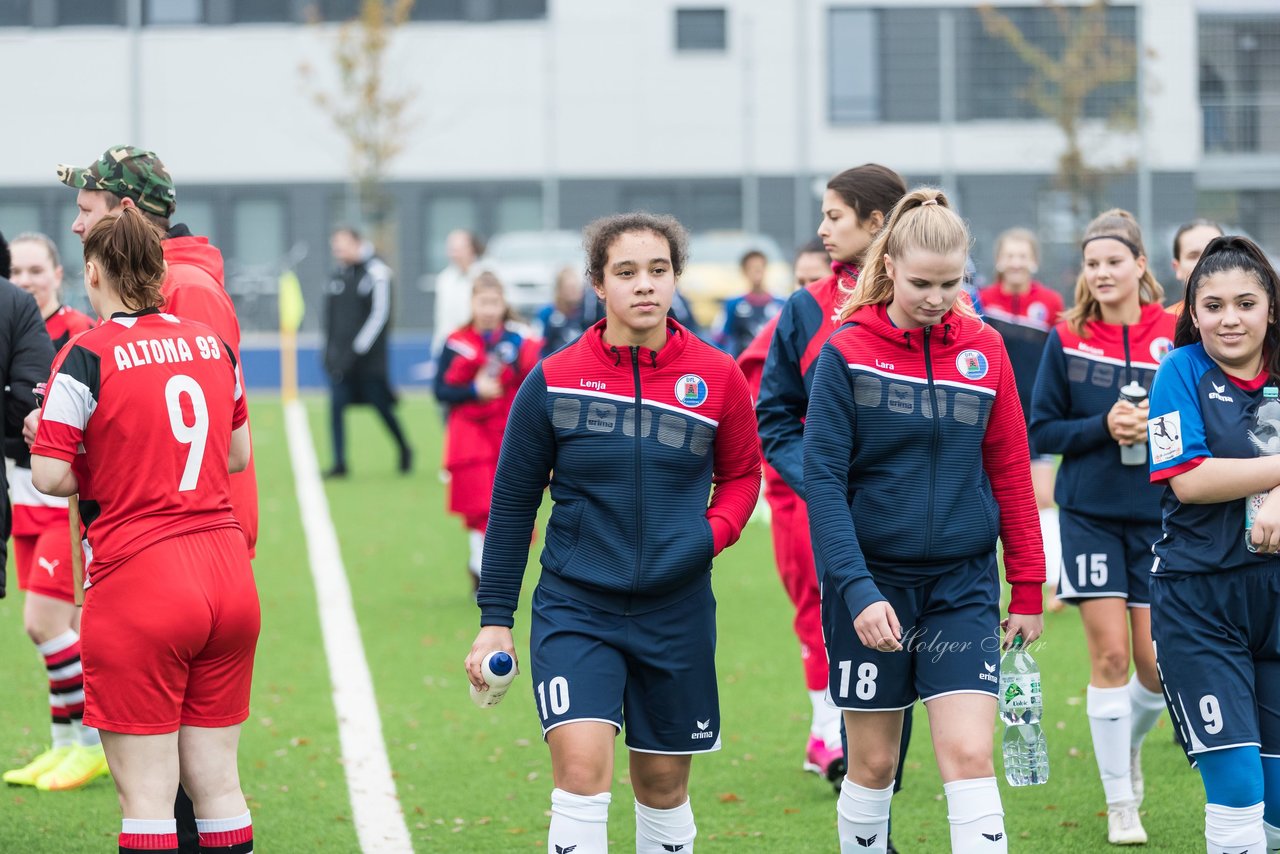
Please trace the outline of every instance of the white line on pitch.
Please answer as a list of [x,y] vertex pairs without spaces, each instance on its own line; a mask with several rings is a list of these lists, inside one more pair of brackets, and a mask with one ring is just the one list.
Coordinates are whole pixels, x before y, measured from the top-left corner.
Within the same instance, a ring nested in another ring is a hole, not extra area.
[[304,405],[296,400],[284,403],[286,429],[298,500],[319,607],[320,620],[330,675],[343,761],[358,839],[364,854],[412,854],[413,849],[390,768],[370,674],[352,602],[350,589],[318,467]]

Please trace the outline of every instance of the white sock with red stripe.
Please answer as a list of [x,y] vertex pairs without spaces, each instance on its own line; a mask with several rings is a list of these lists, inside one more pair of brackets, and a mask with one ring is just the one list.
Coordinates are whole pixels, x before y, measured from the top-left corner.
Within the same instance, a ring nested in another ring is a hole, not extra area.
[[201,854],[253,854],[253,834],[250,811],[243,814],[234,818],[218,819],[196,819]]
[[53,747],[69,746],[75,744],[77,740],[73,724],[82,718],[84,705],[83,678],[81,665],[79,635],[74,631],[69,629],[62,634],[37,645],[37,649],[44,660],[48,677]]
[[175,819],[155,820],[142,820],[125,818],[122,822],[122,830],[118,838],[119,854],[157,854],[157,852],[178,852],[178,843]]

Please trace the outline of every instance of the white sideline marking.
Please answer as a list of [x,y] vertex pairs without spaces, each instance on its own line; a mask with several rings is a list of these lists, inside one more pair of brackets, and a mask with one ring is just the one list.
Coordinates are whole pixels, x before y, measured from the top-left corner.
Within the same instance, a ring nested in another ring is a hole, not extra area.
[[413,850],[388,759],[371,678],[351,600],[351,593],[318,467],[305,409],[300,401],[284,403],[285,423],[298,501],[319,608],[320,621],[329,668],[343,763],[359,842],[365,854],[412,854]]

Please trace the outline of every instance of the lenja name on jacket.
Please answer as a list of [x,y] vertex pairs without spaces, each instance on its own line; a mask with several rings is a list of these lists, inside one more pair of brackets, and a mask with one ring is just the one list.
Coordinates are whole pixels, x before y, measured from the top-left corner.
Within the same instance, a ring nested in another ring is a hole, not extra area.
[[[117,369],[123,370],[144,365],[173,363],[194,361],[195,357],[186,339],[180,338],[143,339],[114,346],[114,353]],[[196,336],[194,340],[200,358],[206,360],[221,360],[221,352],[216,336]]]
[[606,390],[606,383],[603,381],[580,378],[579,383],[580,387],[593,390],[600,391]]

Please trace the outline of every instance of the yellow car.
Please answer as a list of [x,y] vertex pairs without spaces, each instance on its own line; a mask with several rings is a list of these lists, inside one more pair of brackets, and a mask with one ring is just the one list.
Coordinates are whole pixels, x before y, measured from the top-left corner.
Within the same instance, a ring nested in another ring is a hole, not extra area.
[[748,287],[740,268],[741,259],[748,252],[754,250],[764,253],[768,262],[765,276],[766,286],[775,295],[786,297],[793,289],[792,265],[775,240],[767,235],[730,231],[711,231],[690,237],[688,260],[680,280],[680,290],[688,301],[696,319],[705,328],[710,328],[726,299],[743,294]]

